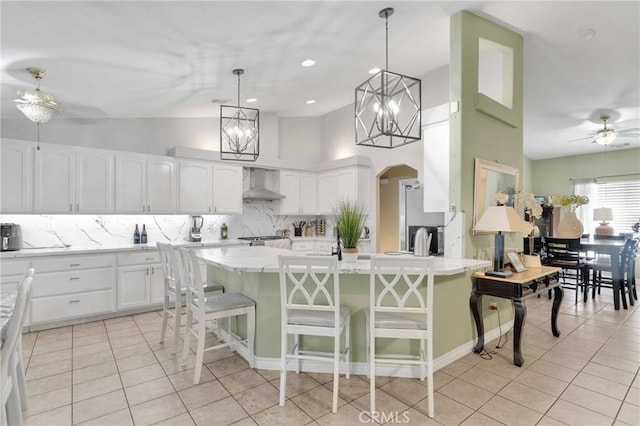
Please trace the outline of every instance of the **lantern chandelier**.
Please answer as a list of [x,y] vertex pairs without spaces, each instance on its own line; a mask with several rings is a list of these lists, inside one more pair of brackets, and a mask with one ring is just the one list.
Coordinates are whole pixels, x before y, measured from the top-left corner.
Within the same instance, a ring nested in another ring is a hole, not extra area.
[[394,12],[394,8],[385,8],[379,12],[379,17],[384,18],[386,35],[385,68],[367,80],[355,89],[355,120],[356,144],[361,145],[385,148],[394,148],[421,140],[421,80],[411,77],[388,71],[388,19]]
[[259,155],[259,110],[252,108],[240,108],[240,76],[244,73],[244,69],[235,69],[231,72],[238,77],[238,87],[237,91],[238,99],[237,106],[220,105],[220,159],[225,160],[250,161],[256,161]]

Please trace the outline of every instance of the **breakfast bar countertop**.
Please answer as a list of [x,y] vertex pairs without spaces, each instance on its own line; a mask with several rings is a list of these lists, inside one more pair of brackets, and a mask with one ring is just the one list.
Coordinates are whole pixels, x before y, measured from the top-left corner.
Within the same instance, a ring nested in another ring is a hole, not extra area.
[[[278,273],[278,255],[293,255],[298,254],[290,250],[267,247],[246,247],[226,247],[208,248],[197,250],[197,256],[208,264],[236,272],[251,272]],[[471,259],[459,259],[429,256],[425,257],[425,261],[431,262],[433,275],[451,275],[490,266],[490,261]],[[363,258],[358,260],[354,263],[341,262],[340,273],[347,274],[370,274],[370,254],[362,254]],[[408,253],[403,256],[414,256]]]

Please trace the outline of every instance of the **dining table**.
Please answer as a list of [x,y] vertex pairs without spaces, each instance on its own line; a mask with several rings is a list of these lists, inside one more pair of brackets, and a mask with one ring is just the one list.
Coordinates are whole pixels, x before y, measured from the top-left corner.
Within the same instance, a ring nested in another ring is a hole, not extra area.
[[584,238],[580,240],[581,248],[583,252],[591,252],[610,255],[613,292],[614,310],[620,310],[620,292],[623,285],[624,278],[624,274],[620,267],[621,263],[621,253],[625,245],[625,240],[620,239],[598,238]]

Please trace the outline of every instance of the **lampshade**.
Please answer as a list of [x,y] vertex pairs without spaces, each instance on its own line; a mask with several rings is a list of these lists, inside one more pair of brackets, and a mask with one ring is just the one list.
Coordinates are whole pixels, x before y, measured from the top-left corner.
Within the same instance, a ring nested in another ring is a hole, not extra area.
[[599,221],[603,222],[610,221],[613,219],[612,209],[610,208],[597,208],[593,210],[593,220],[595,221]]
[[481,217],[475,225],[474,230],[484,232],[517,232],[525,235],[529,235],[532,229],[532,225],[530,223],[523,221],[512,207],[508,206],[490,206],[485,211]]
[[240,108],[240,77],[245,71],[241,69],[235,69],[231,72],[238,77],[238,101],[236,106],[221,105],[220,110],[220,159],[225,160],[248,161],[256,161],[259,155],[259,110],[252,108]]
[[37,85],[35,90],[22,90],[18,91],[19,98],[14,100],[16,106],[28,119],[37,124],[46,123],[56,114],[62,109],[61,107],[50,94],[40,91],[40,81],[46,74],[46,70],[32,67],[27,69],[36,80]]
[[356,144],[375,147],[388,148],[394,148],[421,140],[421,80],[411,77],[388,71],[388,17],[394,13],[393,8],[385,8],[379,12],[379,16],[385,19],[386,43],[386,68],[355,88],[355,130]]

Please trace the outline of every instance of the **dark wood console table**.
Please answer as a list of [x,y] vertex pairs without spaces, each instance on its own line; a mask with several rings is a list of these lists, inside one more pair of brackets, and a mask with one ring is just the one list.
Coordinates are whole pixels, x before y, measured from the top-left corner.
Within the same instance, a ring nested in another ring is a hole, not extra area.
[[559,279],[560,268],[543,266],[542,268],[532,268],[520,273],[514,273],[511,277],[505,278],[486,276],[482,272],[477,272],[472,275],[474,282],[474,289],[470,297],[470,306],[476,325],[478,340],[473,349],[474,353],[480,353],[484,346],[484,329],[482,313],[482,296],[485,295],[512,300],[515,313],[513,346],[514,364],[520,367],[524,363],[520,348],[521,333],[526,317],[526,307],[523,302],[524,300],[552,289],[554,290],[554,298],[551,315],[551,327],[553,335],[557,337],[561,334],[557,328],[557,314],[563,296],[563,292]]

